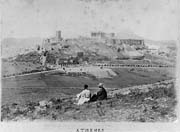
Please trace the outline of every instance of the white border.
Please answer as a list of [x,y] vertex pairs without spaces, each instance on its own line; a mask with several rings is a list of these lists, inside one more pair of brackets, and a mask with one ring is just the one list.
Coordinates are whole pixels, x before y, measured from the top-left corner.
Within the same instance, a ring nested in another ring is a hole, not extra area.
[[[96,129],[97,128],[104,129],[104,132],[153,132],[180,132],[179,112],[180,90],[180,51],[179,53],[180,45],[180,1],[177,2],[179,2],[178,4],[179,16],[177,16],[179,21],[179,37],[177,41],[178,49],[177,61],[176,72],[176,78],[177,76],[176,85],[178,101],[178,105],[177,109],[178,117],[177,121],[169,123],[138,123],[110,122],[36,122],[38,121],[30,122],[1,122],[0,125],[0,131],[3,132],[42,132],[76,132],[78,128],[79,129],[84,128],[92,128]],[[1,70],[1,66],[0,64],[0,68]],[[1,71],[0,74],[1,76]],[[0,82],[1,84],[1,79]],[[1,88],[0,91],[1,93]]]

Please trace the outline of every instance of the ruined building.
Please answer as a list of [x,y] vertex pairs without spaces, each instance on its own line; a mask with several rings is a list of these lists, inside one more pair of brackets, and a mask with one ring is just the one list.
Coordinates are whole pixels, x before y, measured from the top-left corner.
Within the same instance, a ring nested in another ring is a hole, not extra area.
[[136,39],[127,39],[115,38],[111,38],[113,39],[109,40],[111,44],[118,45],[123,45],[123,44],[135,47],[137,49],[141,49],[145,47],[145,45],[144,40]]
[[61,33],[61,31],[56,31],[56,41],[58,42],[62,40]]
[[111,45],[121,45],[125,44],[126,45],[133,46],[138,49],[138,48],[142,49],[141,48],[145,47],[144,40],[142,39],[140,39],[128,36],[124,37],[126,36],[121,37],[123,36],[116,36],[116,34],[114,33],[108,33],[102,32],[98,31],[100,32],[91,32],[91,38],[101,39],[105,39],[108,44]]
[[55,47],[59,44],[60,46],[60,44],[63,39],[61,35],[61,31],[56,31],[56,36],[55,37],[47,38],[43,40],[43,48],[47,50],[51,50],[55,48],[57,48]]
[[115,33],[106,33],[102,32],[98,31],[100,32],[91,32],[91,37],[94,38],[101,38],[99,39],[106,38],[110,38],[115,36]]

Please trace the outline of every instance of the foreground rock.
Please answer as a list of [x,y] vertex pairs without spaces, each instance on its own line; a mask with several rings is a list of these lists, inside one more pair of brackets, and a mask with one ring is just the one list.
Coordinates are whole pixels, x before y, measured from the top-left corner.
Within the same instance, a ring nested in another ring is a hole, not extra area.
[[85,105],[79,106],[75,105],[72,97],[62,99],[54,98],[50,100],[44,100],[37,102],[28,102],[24,105],[15,103],[1,106],[1,114],[2,112],[1,119],[3,121],[21,121],[46,120],[71,121],[77,120],[80,121],[125,121],[148,122],[159,122],[175,121],[176,119],[175,107],[177,102],[176,103],[176,98],[174,84],[174,80],[167,80],[169,81],[157,82],[159,83],[137,86],[131,87],[119,90],[114,90],[109,93],[109,97],[107,100],[84,104]]

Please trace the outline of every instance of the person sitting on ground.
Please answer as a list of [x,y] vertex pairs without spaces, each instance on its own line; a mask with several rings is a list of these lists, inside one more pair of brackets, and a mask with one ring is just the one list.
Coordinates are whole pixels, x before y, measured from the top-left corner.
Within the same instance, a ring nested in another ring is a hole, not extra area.
[[98,94],[94,94],[91,98],[89,102],[94,102],[94,101],[107,99],[107,93],[103,85],[103,83],[99,83],[98,87],[101,89],[96,93]]
[[88,91],[88,86],[86,83],[84,86],[84,89],[81,93],[77,94],[77,100],[76,98],[77,102],[77,105],[81,105],[84,104],[84,103],[89,101],[91,97],[91,94],[89,89]]

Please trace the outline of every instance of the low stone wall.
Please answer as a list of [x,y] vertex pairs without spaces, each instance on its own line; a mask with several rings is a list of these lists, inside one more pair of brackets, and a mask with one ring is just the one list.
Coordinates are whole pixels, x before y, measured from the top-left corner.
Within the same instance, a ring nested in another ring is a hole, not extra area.
[[103,64],[95,64],[94,66],[102,67],[109,68],[121,68],[126,67],[124,68],[128,67],[132,67],[136,68],[140,67],[141,68],[145,67],[150,68],[159,68],[170,67],[174,67],[170,65],[163,65],[149,64],[105,64],[101,63]]

